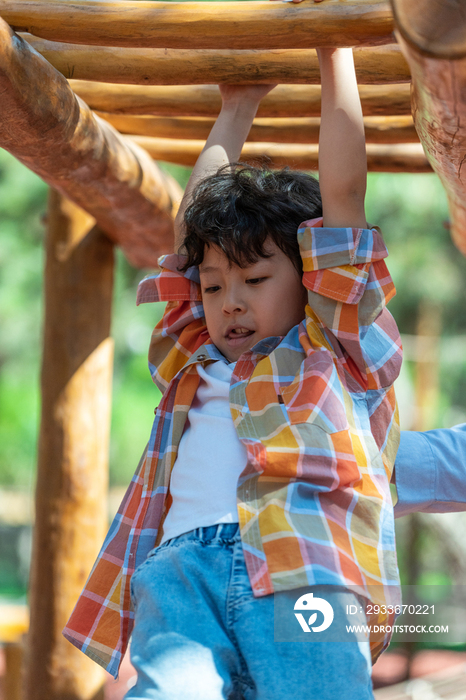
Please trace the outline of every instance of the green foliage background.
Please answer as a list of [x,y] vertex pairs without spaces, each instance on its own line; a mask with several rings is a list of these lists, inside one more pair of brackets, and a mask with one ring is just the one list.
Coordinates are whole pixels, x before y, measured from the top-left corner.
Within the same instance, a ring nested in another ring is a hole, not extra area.
[[[38,392],[41,346],[43,243],[47,188],[44,183],[4,151],[0,153],[0,486],[32,489],[39,416],[39,397]],[[370,174],[368,183],[367,206],[369,221],[382,227],[390,252],[389,265],[399,293],[389,306],[403,333],[414,334],[420,300],[441,305],[445,340],[441,373],[441,403],[437,425],[448,425],[466,418],[466,362],[463,342],[466,332],[466,262],[453,245],[444,223],[448,218],[446,198],[436,175]],[[148,374],[146,355],[150,334],[162,311],[159,305],[134,306],[137,282],[148,272],[132,269],[118,250],[112,334],[115,340],[115,359],[110,474],[111,485],[125,485],[132,474],[148,436],[159,395]],[[165,165],[184,185],[189,175],[188,169]]]

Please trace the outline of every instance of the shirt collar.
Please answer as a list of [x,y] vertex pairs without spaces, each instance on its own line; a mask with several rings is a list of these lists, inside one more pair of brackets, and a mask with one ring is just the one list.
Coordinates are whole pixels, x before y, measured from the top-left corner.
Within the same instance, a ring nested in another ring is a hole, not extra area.
[[[230,364],[228,360],[211,341],[202,345],[198,349],[189,359],[184,366],[185,368],[195,363],[207,361],[223,361]],[[273,336],[262,339],[257,343],[248,351],[243,355],[251,357],[260,355],[265,356],[269,355],[280,343],[284,338],[280,336]]]

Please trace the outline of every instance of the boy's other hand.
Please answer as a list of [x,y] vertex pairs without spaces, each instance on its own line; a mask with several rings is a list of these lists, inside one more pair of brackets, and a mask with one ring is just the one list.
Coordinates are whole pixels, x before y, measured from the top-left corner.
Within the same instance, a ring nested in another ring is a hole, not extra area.
[[276,86],[272,84],[236,85],[220,84],[219,86],[223,104],[232,102],[239,103],[247,101],[258,102]]

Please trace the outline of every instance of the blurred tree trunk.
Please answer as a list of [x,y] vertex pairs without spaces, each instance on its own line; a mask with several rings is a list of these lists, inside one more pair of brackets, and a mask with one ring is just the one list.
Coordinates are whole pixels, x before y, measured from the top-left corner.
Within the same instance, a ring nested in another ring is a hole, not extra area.
[[[422,299],[419,305],[416,332],[415,359],[415,412],[412,429],[418,431],[428,430],[436,427],[439,395],[439,348],[441,328],[441,306],[428,299]],[[402,601],[408,605],[417,603],[414,593],[414,587],[417,583],[421,571],[420,558],[422,542],[422,536],[425,531],[425,527],[419,513],[414,513],[407,516],[408,536],[406,544],[406,583],[409,587],[407,596]],[[418,648],[416,642],[407,642],[403,644],[407,659],[406,679],[411,677],[411,668],[414,656]]]
[[441,328],[441,306],[430,300],[424,299],[419,304],[416,339],[415,384],[415,415],[412,429],[419,431],[429,430],[436,427],[439,396],[439,348]]

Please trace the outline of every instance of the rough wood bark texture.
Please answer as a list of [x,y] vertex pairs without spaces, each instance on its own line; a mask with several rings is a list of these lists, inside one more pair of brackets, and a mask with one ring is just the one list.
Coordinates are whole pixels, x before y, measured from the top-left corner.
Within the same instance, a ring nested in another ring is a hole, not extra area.
[[[243,161],[256,163],[266,159],[271,167],[284,167],[288,165],[292,168],[307,170],[318,170],[318,149],[317,145],[265,143],[246,143],[241,155]],[[385,172],[431,172],[431,168],[420,144],[385,145],[381,144],[367,144],[367,151],[368,167],[370,171]],[[155,159],[187,166],[193,166],[204,144],[203,140],[160,139],[134,135],[133,140],[147,150]]]
[[93,226],[93,218],[52,190],[48,212],[48,229],[46,249],[44,348],[41,378],[42,404],[36,494],[36,521],[31,569],[30,606],[31,610],[24,697],[30,700],[102,700],[103,671],[65,640],[61,632],[84,584],[103,539],[107,526],[106,508],[113,345],[110,334],[113,275],[113,245],[107,237]]
[[156,266],[158,256],[173,247],[173,210],[182,193],[177,183],[161,171],[145,152],[123,137],[104,121],[96,119],[85,103],[75,96],[65,79],[44,59],[12,31],[6,23],[0,20],[0,84],[2,119],[0,123],[0,146],[7,150],[51,185],[87,210],[114,241],[121,245],[130,261],[140,267]]
[[[71,79],[69,83],[73,90],[93,109],[111,113],[134,114],[150,114],[162,116],[180,116],[217,117],[221,107],[221,97],[216,85],[175,86],[150,86],[104,83]],[[258,117],[307,117],[320,116],[321,105],[320,101],[321,93],[320,85],[279,85],[261,101],[258,112]],[[359,91],[363,112],[367,116],[394,116],[411,115],[410,87],[408,83],[379,85],[360,85]]]
[[[161,138],[206,140],[216,120],[194,117],[179,118],[122,115],[99,112],[98,115],[107,121],[121,133],[126,134],[149,136]],[[256,118],[248,136],[248,142],[266,142],[315,144],[319,141],[320,119],[316,117],[309,118]],[[364,119],[366,143],[415,143],[419,141],[411,115],[400,117],[368,117]]]
[[393,20],[388,2],[369,0],[327,0],[324,5],[309,3],[299,7],[292,4],[261,2],[248,3],[240,2],[205,3],[201,2],[174,3],[127,0],[50,0],[0,0],[0,13],[9,24],[18,29],[51,40],[102,46],[169,48],[183,49],[188,45],[194,49],[265,49],[306,48],[310,46],[347,46],[390,44],[393,29]]
[[[267,50],[243,50],[139,49],[89,46],[47,41],[24,33],[23,38],[41,54],[60,72],[67,78],[104,82],[146,85],[191,85],[229,83],[320,84],[320,73],[316,53],[314,49]],[[375,49],[369,48],[355,49],[354,54],[357,77],[360,84],[384,84],[410,81],[409,68],[398,46],[394,44]]]
[[[447,193],[451,217],[451,231],[453,239],[459,249],[466,255],[466,102],[464,98],[466,91],[466,58],[452,59],[430,58],[403,38],[405,34],[411,32],[412,24],[403,25],[403,36],[400,24],[399,41],[410,65],[413,78],[412,89],[412,108],[414,121],[421,141],[432,167],[439,176]],[[422,25],[424,42],[434,35],[437,27],[440,33],[450,25],[448,13],[452,11],[451,3],[431,1],[420,3],[425,12],[425,20]],[[420,20],[416,13],[412,17],[404,1],[393,0],[393,7],[398,17],[408,21]],[[466,36],[466,12],[461,2],[462,11],[455,12],[459,35]],[[444,47],[448,47],[448,31],[444,36]],[[417,31],[422,27],[418,23]]]
[[463,0],[409,0],[396,0],[392,5],[399,33],[410,46],[428,56],[437,58],[456,59],[466,57],[466,5]]

